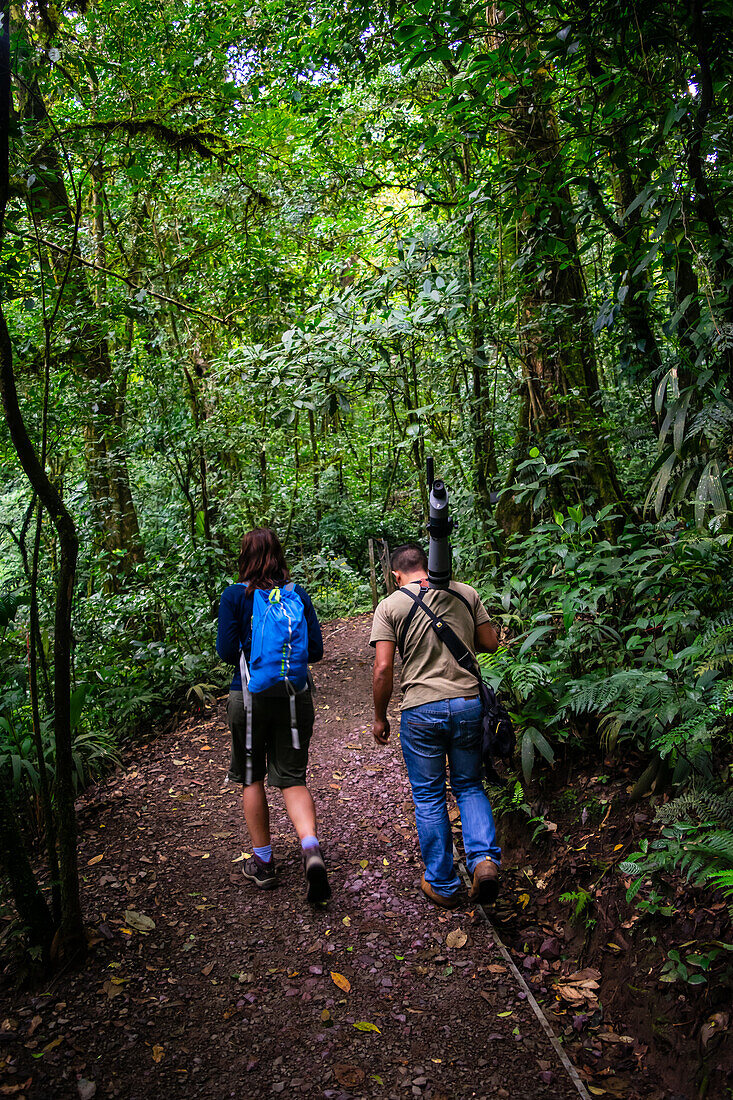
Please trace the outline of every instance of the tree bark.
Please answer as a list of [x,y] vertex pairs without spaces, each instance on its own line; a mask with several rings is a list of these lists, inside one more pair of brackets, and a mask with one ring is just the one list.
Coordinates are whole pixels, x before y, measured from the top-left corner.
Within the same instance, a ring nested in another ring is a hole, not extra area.
[[[517,169],[516,207],[522,211],[517,228],[517,252],[524,260],[520,278],[519,345],[525,384],[522,397],[528,433],[541,445],[550,432],[561,428],[587,452],[587,465],[577,467],[580,480],[594,488],[600,505],[623,504],[623,495],[601,423],[600,391],[594,345],[587,313],[587,299],[574,226],[570,219],[572,204],[562,170],[559,138],[552,107],[544,98],[540,86],[531,94],[522,92],[508,131],[507,147],[513,167]],[[507,493],[497,509],[497,519],[506,530],[526,527],[530,521],[529,513],[520,521]]]
[[48,907],[37,883],[31,866],[20,829],[4,779],[0,773],[0,861],[8,879],[18,914],[27,928],[30,943],[42,947],[45,961],[47,961],[54,932],[54,926]]
[[[77,837],[74,804],[72,738],[70,707],[71,670],[71,612],[78,544],[74,523],[59,494],[40,462],[27,432],[20,408],[12,363],[12,345],[0,299],[0,394],[11,439],[21,465],[31,485],[52,519],[59,539],[60,556],[56,593],[54,641],[54,727],[56,750],[56,804],[59,844],[61,906],[60,946],[70,955],[84,954],[86,946],[80,900],[76,844]],[[0,245],[2,244],[9,187],[9,129],[11,96],[10,69],[9,9],[5,0],[3,15],[3,33],[0,42]]]
[[[144,556],[124,448],[124,400],[117,391],[108,344],[98,325],[98,310],[81,259],[77,236],[81,213],[79,195],[72,205],[64,178],[64,173],[58,151],[49,136],[41,141],[31,159],[36,179],[27,192],[29,212],[39,237],[43,237],[45,224],[62,226],[72,237],[69,260],[61,260],[69,267],[62,280],[59,273],[59,259],[52,249],[46,251],[48,271],[64,283],[65,292],[74,295],[83,319],[71,350],[88,385],[86,396],[89,412],[85,427],[87,479],[93,512],[103,536],[104,549],[110,554],[110,572],[126,571]],[[51,124],[35,77],[20,85],[20,115],[39,129]],[[96,164],[95,188],[100,188],[99,168]]]

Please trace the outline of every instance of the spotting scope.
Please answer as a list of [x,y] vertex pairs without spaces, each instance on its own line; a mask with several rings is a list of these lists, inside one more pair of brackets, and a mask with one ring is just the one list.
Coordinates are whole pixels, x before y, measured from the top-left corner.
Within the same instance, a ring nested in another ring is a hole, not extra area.
[[452,569],[452,549],[449,539],[455,523],[448,515],[448,495],[446,487],[442,480],[434,478],[434,464],[432,456],[426,458],[427,483],[429,492],[429,521],[427,526],[429,537],[428,564],[428,575],[429,587],[433,589],[449,589]]

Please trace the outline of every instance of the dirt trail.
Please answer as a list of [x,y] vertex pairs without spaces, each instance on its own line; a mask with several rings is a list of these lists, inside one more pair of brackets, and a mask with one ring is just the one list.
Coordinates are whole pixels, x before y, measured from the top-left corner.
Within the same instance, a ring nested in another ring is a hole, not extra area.
[[[46,991],[16,998],[3,1025],[4,1083],[29,1099],[65,1097],[265,1097],[269,1096],[462,1098],[469,1097],[569,1100],[578,1096],[491,942],[489,931],[468,908],[443,915],[416,891],[421,871],[410,794],[397,743],[381,751],[371,739],[369,620],[365,617],[325,625],[326,659],[317,667],[317,722],[309,771],[335,896],[325,910],[314,912],[305,904],[298,846],[277,793],[272,798],[273,845],[282,870],[280,889],[263,893],[244,881],[237,859],[245,846],[238,789],[223,784],[229,757],[223,699],[214,712],[141,750],[125,771],[86,795],[82,803],[80,848],[85,908],[97,942],[83,973],[58,976]],[[126,910],[153,919],[155,930],[140,932]],[[458,928],[467,934],[466,943],[450,949],[445,937]],[[351,984],[347,993],[333,981],[331,971]]]

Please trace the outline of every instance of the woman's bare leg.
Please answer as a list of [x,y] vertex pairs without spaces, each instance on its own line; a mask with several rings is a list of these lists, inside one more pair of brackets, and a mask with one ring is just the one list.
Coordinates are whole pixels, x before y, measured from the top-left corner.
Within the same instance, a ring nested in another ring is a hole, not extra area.
[[316,812],[313,798],[305,785],[282,788],[287,813],[297,832],[299,839],[310,836],[317,837],[316,826]]
[[264,781],[260,780],[243,788],[243,806],[245,821],[253,846],[259,848],[268,846],[271,842],[269,820],[269,809],[264,789]]

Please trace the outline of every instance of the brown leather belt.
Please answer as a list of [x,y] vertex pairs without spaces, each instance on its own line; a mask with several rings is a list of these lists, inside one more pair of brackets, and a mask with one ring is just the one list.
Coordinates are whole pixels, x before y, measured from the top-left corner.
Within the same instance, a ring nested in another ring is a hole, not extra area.
[[469,701],[480,698],[479,697],[478,693],[477,695],[459,697],[467,701]]

